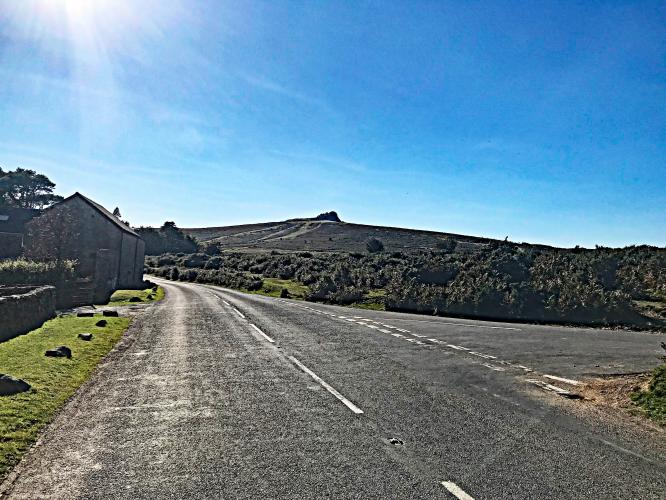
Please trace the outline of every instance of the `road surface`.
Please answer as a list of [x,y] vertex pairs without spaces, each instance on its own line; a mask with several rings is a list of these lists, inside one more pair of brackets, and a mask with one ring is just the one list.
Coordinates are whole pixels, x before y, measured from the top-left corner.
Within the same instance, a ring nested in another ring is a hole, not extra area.
[[122,343],[56,419],[33,451],[3,486],[9,499],[58,498],[176,499],[195,498],[422,498],[498,499],[588,498],[666,499],[665,433],[592,410],[589,403],[564,398],[543,388],[545,383],[575,392],[576,382],[596,374],[639,372],[657,365],[662,335],[472,321],[360,310],[249,295],[204,285],[160,281],[167,293],[165,300],[140,311]]

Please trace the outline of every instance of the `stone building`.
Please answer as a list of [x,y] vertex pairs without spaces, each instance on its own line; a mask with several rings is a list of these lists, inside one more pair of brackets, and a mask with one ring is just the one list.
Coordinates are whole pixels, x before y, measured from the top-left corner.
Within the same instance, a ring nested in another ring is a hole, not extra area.
[[12,258],[21,255],[23,248],[23,235],[26,223],[40,214],[40,210],[0,206],[0,258]]
[[72,291],[73,303],[105,303],[114,289],[135,288],[142,286],[145,246],[142,238],[128,226],[100,205],[77,192],[73,195],[45,210],[43,214],[27,223],[24,240],[24,252],[26,256],[36,258],[52,258],[77,260],[76,271],[78,282]]

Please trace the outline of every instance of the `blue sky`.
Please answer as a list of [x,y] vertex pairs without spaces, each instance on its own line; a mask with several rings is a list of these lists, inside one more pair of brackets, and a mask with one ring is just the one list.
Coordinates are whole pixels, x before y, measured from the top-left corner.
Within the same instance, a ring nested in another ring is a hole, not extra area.
[[345,2],[246,2],[154,0],[0,0],[0,166],[32,168],[51,176],[64,196],[78,190],[112,209],[116,206],[133,225],[155,225],[169,219],[184,227],[218,225],[275,220],[337,210],[345,221],[420,228],[568,246],[601,244],[619,246],[638,242],[666,246],[666,11],[662,2]]

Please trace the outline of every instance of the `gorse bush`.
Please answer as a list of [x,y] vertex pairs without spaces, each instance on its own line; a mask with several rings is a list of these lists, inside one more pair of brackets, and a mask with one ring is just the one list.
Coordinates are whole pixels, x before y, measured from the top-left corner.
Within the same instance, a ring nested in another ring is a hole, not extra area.
[[366,243],[366,249],[371,253],[375,253],[383,251],[384,247],[382,241],[374,237],[369,239]]
[[339,252],[323,253],[276,252],[258,253],[225,252],[212,257],[202,253],[167,255],[146,258],[149,272],[172,279],[210,283],[227,287],[252,290],[261,289],[263,279],[272,278],[295,281],[308,286],[307,300],[344,304],[359,302],[372,292],[388,309],[427,313],[499,318],[592,323],[635,323],[641,320],[634,311],[632,300],[666,300],[666,250],[652,247],[629,247],[624,249],[566,250],[521,246],[510,243],[497,242],[472,252],[456,253],[441,250],[404,252],[348,253]]

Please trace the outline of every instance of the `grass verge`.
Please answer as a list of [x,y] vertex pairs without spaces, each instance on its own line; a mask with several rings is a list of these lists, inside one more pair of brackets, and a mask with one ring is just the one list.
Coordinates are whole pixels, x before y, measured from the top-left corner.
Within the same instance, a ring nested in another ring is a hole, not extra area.
[[[61,317],[48,321],[40,328],[0,344],[0,371],[26,381],[33,387],[27,392],[11,396],[0,397],[0,482],[36,440],[40,431],[53,417],[60,408],[89,377],[96,366],[118,341],[129,325],[131,319],[123,317],[107,317],[107,327],[95,327],[100,316],[90,318]],[[49,358],[44,355],[45,350],[66,344],[72,351],[72,358]],[[76,336],[82,332],[93,332],[93,340],[88,342],[80,340]]]
[[153,292],[152,288],[148,288],[143,290],[118,290],[113,293],[107,306],[123,306],[137,303],[148,302],[156,302],[162,300],[164,297],[164,290],[162,287],[158,287],[157,292]]
[[365,294],[362,301],[357,302],[350,305],[350,307],[369,310],[384,311],[385,309],[385,304],[384,299],[386,295],[386,291],[382,289],[378,290],[372,290]]
[[654,370],[652,374],[652,378],[648,386],[647,390],[634,392],[630,396],[633,402],[642,409],[643,412],[651,419],[662,426],[666,426],[666,365],[662,365]]
[[307,294],[309,290],[307,286],[292,280],[286,280],[274,278],[263,278],[263,285],[260,290],[248,292],[275,297],[279,297],[283,289],[287,289],[290,298],[299,299],[303,300]]

